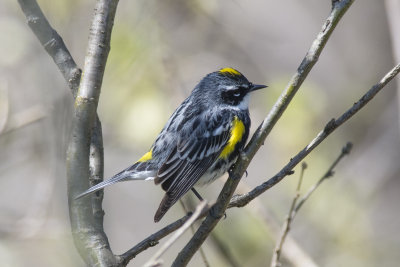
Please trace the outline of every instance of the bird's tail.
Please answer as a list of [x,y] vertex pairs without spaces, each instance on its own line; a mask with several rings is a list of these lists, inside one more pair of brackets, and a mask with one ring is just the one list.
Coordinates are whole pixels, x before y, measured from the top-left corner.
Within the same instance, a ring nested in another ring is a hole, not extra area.
[[173,197],[172,199],[168,192],[164,195],[164,196],[158,208],[154,217],[154,222],[159,222],[161,219],[172,206],[174,203],[175,205],[176,200],[174,201]]
[[134,168],[136,166],[134,165],[126,169],[115,175],[109,179],[99,183],[91,187],[87,190],[76,196],[75,199],[79,199],[104,188],[110,185],[112,185],[119,182],[133,180],[153,180],[155,175],[155,172],[150,170],[146,170],[138,171]]

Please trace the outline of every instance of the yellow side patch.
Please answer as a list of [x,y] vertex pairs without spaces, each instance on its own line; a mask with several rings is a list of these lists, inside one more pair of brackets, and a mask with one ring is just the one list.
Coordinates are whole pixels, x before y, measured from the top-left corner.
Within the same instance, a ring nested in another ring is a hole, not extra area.
[[235,76],[241,76],[242,74],[238,71],[232,68],[224,68],[219,71],[222,74],[229,74]]
[[139,162],[145,162],[152,159],[152,148],[151,150],[143,155],[138,161]]
[[225,159],[233,152],[235,147],[237,143],[241,141],[244,133],[245,133],[245,127],[242,121],[235,116],[235,117],[232,123],[231,134],[231,135],[226,145],[219,156],[219,158],[223,158]]

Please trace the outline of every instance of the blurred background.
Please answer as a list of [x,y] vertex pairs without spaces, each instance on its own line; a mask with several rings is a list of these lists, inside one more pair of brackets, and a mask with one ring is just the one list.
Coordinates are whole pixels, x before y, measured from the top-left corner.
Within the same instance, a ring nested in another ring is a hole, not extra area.
[[[170,115],[204,75],[227,66],[237,68],[253,82],[270,85],[267,89],[255,93],[251,101],[252,133],[264,118],[297,68],[329,13],[331,1],[311,0],[304,1],[286,0],[217,1],[205,0],[120,1],[116,16],[110,53],[103,83],[98,112],[103,125],[105,156],[105,178],[109,177],[137,160],[148,149]],[[2,266],[85,266],[73,246],[70,230],[66,192],[65,155],[69,135],[73,102],[68,88],[57,68],[28,27],[17,1],[0,1],[0,32],[2,36],[0,64],[0,257]],[[364,109],[334,133],[305,159],[308,165],[302,187],[303,193],[320,178],[339,154],[343,145],[350,140],[354,145],[352,153],[339,164],[333,177],[322,185],[308,201],[293,222],[290,236],[316,266],[398,266],[400,246],[400,179],[399,97],[394,80]],[[339,116],[396,64],[385,5],[384,1],[365,0],[354,3],[337,27],[316,65],[248,169],[248,177],[242,179],[242,186],[252,188],[274,175],[299,151],[311,141],[330,119]],[[206,241],[204,248],[211,266],[265,266],[269,264],[277,236],[276,225],[282,225],[293,198],[300,171],[298,166],[296,172],[258,198],[263,212],[252,207],[228,210],[226,219],[219,224],[213,236]],[[139,181],[119,184],[106,189],[104,201],[105,227],[114,253],[120,254],[185,213],[177,203],[159,224],[153,223],[153,215],[163,195],[162,190],[151,182]],[[89,28],[94,1],[62,1],[40,0],[40,4],[49,21],[62,37],[78,65],[83,66]],[[189,231],[163,257],[167,267],[190,237]],[[199,191],[207,200],[215,200],[224,183],[219,181]],[[135,258],[128,266],[140,266],[155,253],[158,247],[149,249]],[[283,266],[304,266],[302,259],[289,260],[283,257]],[[204,266],[198,252],[189,266]],[[284,246],[288,253],[293,248]]]

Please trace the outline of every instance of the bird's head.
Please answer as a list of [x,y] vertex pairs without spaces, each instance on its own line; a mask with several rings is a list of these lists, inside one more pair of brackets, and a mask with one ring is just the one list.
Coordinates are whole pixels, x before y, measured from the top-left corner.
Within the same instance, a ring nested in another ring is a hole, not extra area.
[[195,89],[193,93],[195,97],[202,100],[203,104],[228,106],[232,106],[244,110],[248,109],[249,96],[251,92],[268,86],[255,84],[248,81],[246,77],[238,71],[232,68],[224,68],[209,74],[203,78]]

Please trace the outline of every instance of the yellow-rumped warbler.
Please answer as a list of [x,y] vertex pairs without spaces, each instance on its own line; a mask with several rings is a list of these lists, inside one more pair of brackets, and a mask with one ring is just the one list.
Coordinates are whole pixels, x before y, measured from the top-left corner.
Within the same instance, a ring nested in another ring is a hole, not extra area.
[[176,109],[147,153],[131,166],[122,171],[111,178],[92,187],[78,196],[79,198],[113,184],[121,181],[136,180],[154,180],[156,184],[161,184],[162,189],[166,191],[153,220],[157,223],[169,209],[173,205],[195,185],[201,185],[209,183],[218,178],[228,171],[237,158],[240,151],[244,146],[249,134],[250,122],[248,107],[250,93],[267,86],[253,84],[238,71],[232,68],[223,68],[204,77],[194,89],[188,98]]

